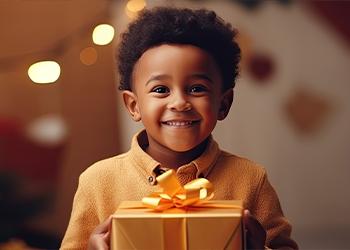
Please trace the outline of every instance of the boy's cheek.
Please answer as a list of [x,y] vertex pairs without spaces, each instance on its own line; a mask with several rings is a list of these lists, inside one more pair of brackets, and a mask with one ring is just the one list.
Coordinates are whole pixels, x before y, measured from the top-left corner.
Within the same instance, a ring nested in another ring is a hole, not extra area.
[[205,115],[207,120],[217,120],[218,113],[218,109],[217,111],[218,108],[216,110],[216,107],[208,107],[205,111]]

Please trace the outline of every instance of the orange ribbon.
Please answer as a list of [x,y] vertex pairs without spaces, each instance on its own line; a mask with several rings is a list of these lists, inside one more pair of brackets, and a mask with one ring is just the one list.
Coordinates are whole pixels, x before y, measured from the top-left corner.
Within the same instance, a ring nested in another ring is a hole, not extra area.
[[162,189],[153,193],[148,197],[143,198],[142,201],[143,206],[157,210],[162,211],[175,207],[179,208],[183,207],[194,206],[198,206],[202,204],[211,199],[214,195],[214,187],[207,179],[203,178],[196,179],[190,182],[182,187],[176,175],[175,171],[172,168],[156,178],[158,182]]

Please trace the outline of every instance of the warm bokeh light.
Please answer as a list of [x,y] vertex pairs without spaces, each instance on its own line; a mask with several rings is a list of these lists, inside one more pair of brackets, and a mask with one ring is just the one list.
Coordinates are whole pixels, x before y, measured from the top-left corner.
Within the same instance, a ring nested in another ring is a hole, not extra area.
[[97,59],[97,53],[96,49],[92,47],[87,47],[89,48],[85,48],[80,54],[80,59],[83,64],[87,65],[91,65],[95,63]]
[[56,82],[55,81],[59,78],[60,74],[60,67],[58,63],[53,61],[41,61],[43,62],[38,62],[30,66],[29,71],[28,69],[28,74],[30,78],[33,82],[43,84]]
[[50,113],[35,118],[28,124],[25,130],[25,134],[29,140],[37,144],[47,147],[54,147],[59,145],[63,143],[67,139],[68,133],[68,127],[66,122],[64,118],[59,114],[54,113]]
[[127,14],[129,18],[134,18],[136,16],[137,12],[144,8],[146,6],[146,2],[143,0],[132,0],[128,2],[125,9]]
[[104,45],[109,44],[112,40],[114,36],[114,28],[110,25],[106,24],[103,24],[96,26],[93,32],[92,38],[93,36],[93,42],[98,45]]

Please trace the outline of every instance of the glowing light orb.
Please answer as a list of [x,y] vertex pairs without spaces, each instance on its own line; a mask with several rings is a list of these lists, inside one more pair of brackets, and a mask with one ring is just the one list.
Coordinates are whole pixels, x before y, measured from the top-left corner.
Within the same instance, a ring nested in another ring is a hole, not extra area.
[[92,39],[93,37],[93,42],[98,45],[105,45],[109,44],[112,40],[114,36],[114,29],[111,25],[105,24],[101,24],[97,26],[96,26],[93,32]]
[[96,49],[92,47],[87,47],[89,48],[85,48],[80,54],[80,59],[83,64],[87,65],[91,65],[95,63],[97,59],[97,54]]
[[60,68],[59,64],[53,61],[41,61],[43,62],[38,62],[30,66],[29,71],[28,69],[28,74],[30,78],[33,82],[41,84],[52,83],[56,81],[59,78],[60,74]]
[[147,5],[145,1],[143,0],[132,0],[128,2],[125,9],[126,13],[127,14],[129,18],[134,18],[136,16],[137,12],[141,10]]

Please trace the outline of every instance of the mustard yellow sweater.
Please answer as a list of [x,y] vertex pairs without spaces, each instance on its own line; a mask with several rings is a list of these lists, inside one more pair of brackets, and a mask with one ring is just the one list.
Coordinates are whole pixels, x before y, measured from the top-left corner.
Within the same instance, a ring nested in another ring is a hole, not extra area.
[[[70,221],[65,235],[61,245],[61,249],[87,249],[89,237],[95,227],[101,223],[114,213],[122,201],[131,200],[137,201],[159,189],[155,178],[160,169],[165,170],[159,163],[142,150],[141,145],[148,145],[147,136],[145,130],[141,130],[132,139],[131,149],[126,153],[96,163],[81,174],[77,191],[75,195]],[[210,137],[206,150],[200,157],[186,165],[180,167],[176,172],[181,184],[183,185],[200,176],[208,179],[215,187],[215,200],[243,200],[245,207],[260,221],[267,233],[266,246],[270,248],[298,248],[297,244],[290,238],[291,230],[291,224],[284,216],[275,190],[268,180],[265,169],[252,161],[220,150],[217,143]]]

